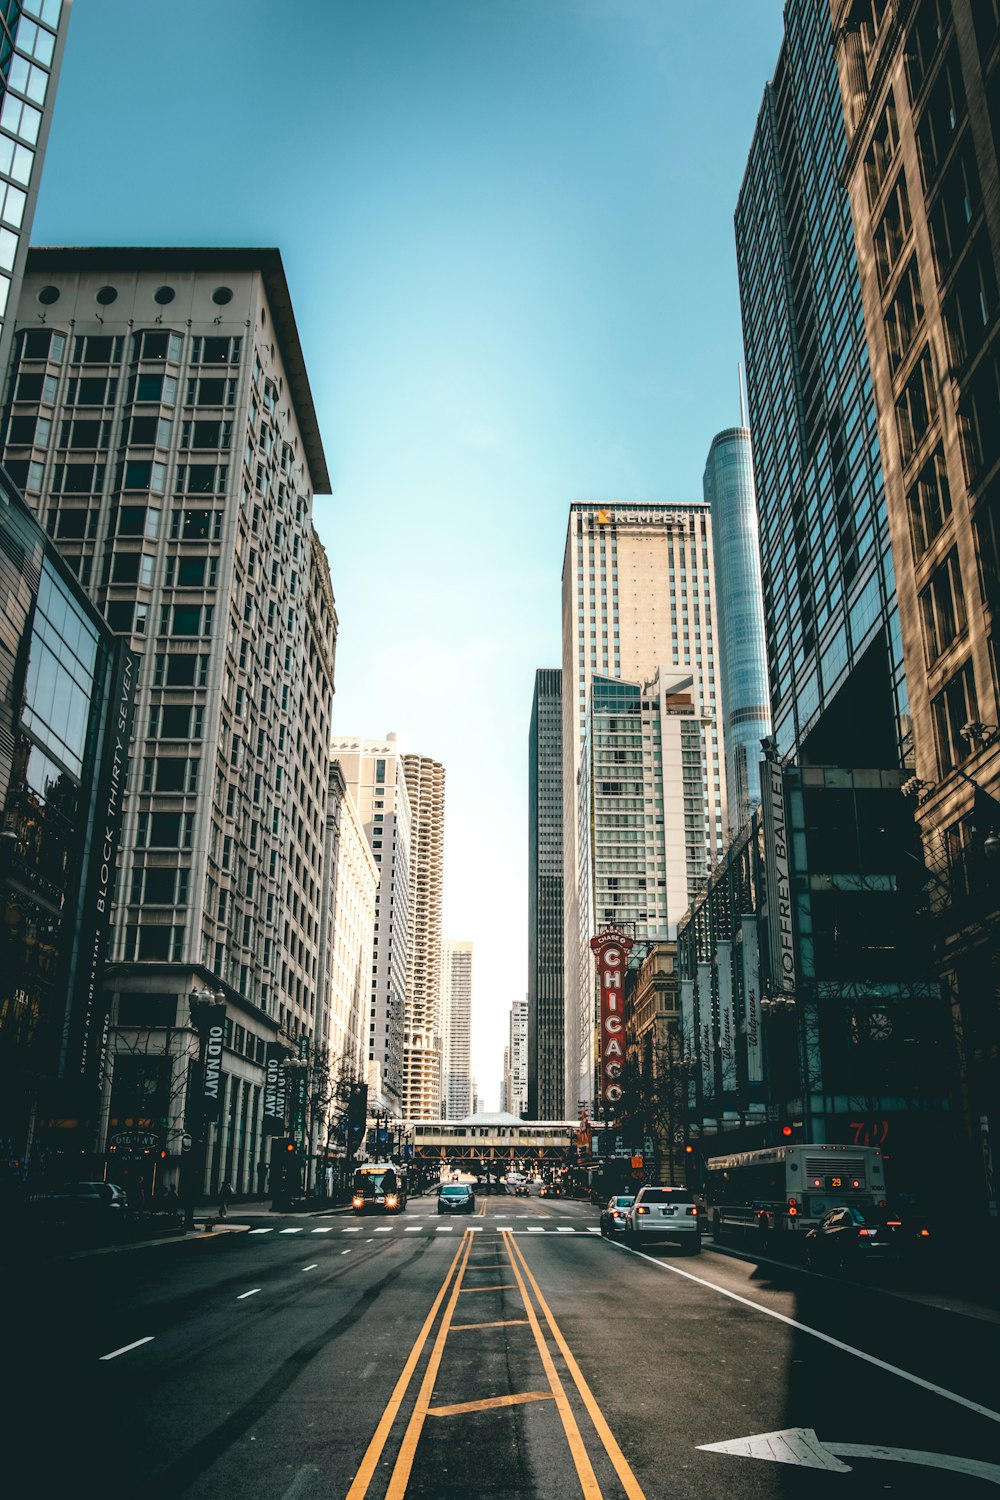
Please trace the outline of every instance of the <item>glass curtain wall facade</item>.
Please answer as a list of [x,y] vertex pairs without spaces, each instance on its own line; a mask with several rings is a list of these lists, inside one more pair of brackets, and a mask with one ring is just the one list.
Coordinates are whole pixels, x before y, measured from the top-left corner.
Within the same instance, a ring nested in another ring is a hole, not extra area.
[[984,1168],[982,1143],[1000,1131],[1000,1007],[996,1002],[1000,957],[1000,872],[993,871],[985,843],[999,816],[983,799],[1000,797],[1000,687],[997,644],[1000,615],[1000,280],[1000,10],[994,0],[924,0],[905,6],[880,0],[832,0],[845,125],[849,141],[845,175],[851,199],[879,422],[913,725],[915,810],[936,898],[937,961],[956,1019],[956,1044],[965,1066],[957,1106],[965,1121],[970,1200],[996,1223],[1000,1213],[996,1183]]
[[729,830],[732,836],[743,827],[760,800],[760,740],[771,733],[771,722],[757,516],[750,431],[744,426],[719,432],[711,444],[703,480],[704,495],[712,513],[717,612],[716,636],[723,712]]
[[68,26],[73,0],[21,0],[0,6],[0,380],[8,368],[14,324]]
[[562,745],[562,674],[560,669],[539,669],[536,674],[529,733],[529,962],[528,985],[528,1108],[531,1119],[563,1118],[565,1088],[563,950]]
[[773,78],[766,88],[734,217],[756,487],[773,729],[780,754],[815,763],[899,767],[911,754],[909,713],[882,468],[850,204],[841,176],[847,150],[828,0],[790,0],[785,10],[785,37]]
[[3,1187],[11,1202],[53,1181],[95,1169],[100,1104],[107,1063],[107,1003],[100,986],[114,880],[121,801],[127,774],[135,661],[113,637],[5,476],[0,475],[0,587],[6,600],[0,728],[3,816],[0,834],[0,1130]]

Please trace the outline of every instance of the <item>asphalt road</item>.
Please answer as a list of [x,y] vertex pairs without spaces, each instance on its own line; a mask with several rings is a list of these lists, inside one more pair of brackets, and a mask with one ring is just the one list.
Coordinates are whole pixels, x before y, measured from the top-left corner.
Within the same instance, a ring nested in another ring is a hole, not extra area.
[[[475,1217],[436,1217],[433,1198],[418,1198],[398,1217],[253,1218],[253,1230],[89,1256],[9,1273],[5,1366],[14,1388],[4,1407],[8,1437],[0,1467],[12,1495],[288,1500],[569,1500],[574,1497],[639,1500],[770,1500],[774,1497],[974,1497],[1000,1485],[1000,1319],[970,1317],[863,1286],[706,1249],[696,1258],[666,1246],[635,1253],[599,1237],[597,1211],[583,1203],[519,1198],[485,1199]],[[705,1449],[756,1437],[739,1453]]]

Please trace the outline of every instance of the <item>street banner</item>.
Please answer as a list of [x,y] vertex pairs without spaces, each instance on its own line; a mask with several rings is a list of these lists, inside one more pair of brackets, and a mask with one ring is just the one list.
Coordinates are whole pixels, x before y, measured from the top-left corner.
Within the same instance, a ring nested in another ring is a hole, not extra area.
[[605,1105],[616,1107],[622,1098],[621,1082],[625,1057],[625,1032],[624,987],[628,953],[632,946],[632,938],[612,927],[599,933],[591,942],[598,970],[600,998],[599,1055],[599,1079],[600,1099]]
[[720,1033],[720,1046],[722,1069],[722,1085],[724,1093],[735,1094],[737,1087],[736,1047],[732,973],[732,942],[719,940],[716,944],[715,952],[717,991],[719,999]]
[[285,1049],[281,1044],[272,1042],[266,1045],[263,1121],[263,1135],[268,1136],[281,1136],[285,1134],[285,1127],[287,1104],[287,1076],[284,1066],[286,1054]]
[[298,1059],[301,1066],[295,1070],[293,1102],[293,1137],[296,1149],[300,1153],[305,1151],[307,1142],[307,1105],[309,1070],[309,1037],[304,1033],[298,1038]]
[[765,883],[768,947],[769,995],[794,995],[796,984],[790,879],[790,861],[782,766],[778,761],[764,761],[761,766],[762,808],[765,849]]
[[760,998],[758,934],[756,916],[741,914],[740,921],[742,936],[742,966],[748,1081],[750,1085],[763,1084],[763,1059]]
[[697,1018],[697,1046],[701,1068],[703,1097],[706,1107],[715,1102],[716,1090],[715,1067],[715,1045],[712,1006],[712,966],[708,963],[698,963],[696,967],[695,999]]
[[225,1032],[226,1005],[205,1005],[200,1007],[197,1024],[201,1039],[203,1064],[201,1088],[202,1118],[207,1123],[218,1121],[220,1117],[223,1091],[222,1063]]

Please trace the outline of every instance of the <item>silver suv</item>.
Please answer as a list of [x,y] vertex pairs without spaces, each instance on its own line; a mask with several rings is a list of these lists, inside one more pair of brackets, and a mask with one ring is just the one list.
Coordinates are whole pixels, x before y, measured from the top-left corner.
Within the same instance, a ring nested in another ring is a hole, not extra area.
[[692,1193],[684,1188],[648,1186],[641,1188],[627,1214],[625,1225],[625,1241],[631,1246],[658,1241],[672,1241],[680,1245],[687,1254],[697,1255],[700,1251],[700,1215]]

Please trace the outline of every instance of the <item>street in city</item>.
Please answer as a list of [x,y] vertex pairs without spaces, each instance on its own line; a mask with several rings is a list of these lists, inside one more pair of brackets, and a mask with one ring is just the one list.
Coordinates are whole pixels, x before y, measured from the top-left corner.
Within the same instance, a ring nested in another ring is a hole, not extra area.
[[867,1285],[714,1248],[709,1237],[697,1257],[664,1245],[637,1252],[601,1237],[597,1209],[586,1202],[504,1196],[480,1198],[473,1216],[439,1217],[434,1196],[426,1194],[397,1216],[242,1214],[198,1237],[53,1257],[11,1275],[14,1471],[10,1494],[253,1497],[257,1500],[336,1500],[617,1497],[675,1500],[750,1497],[975,1496],[1000,1483],[999,1309],[927,1278]]

